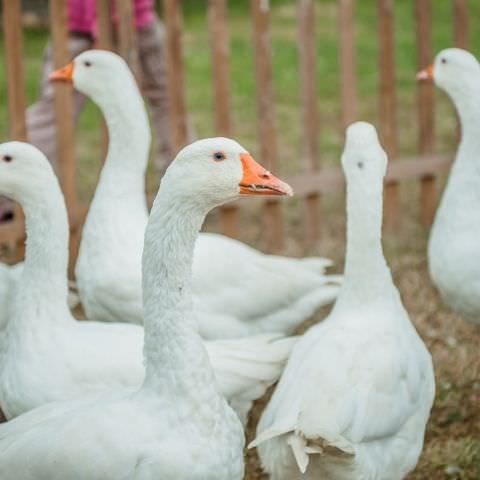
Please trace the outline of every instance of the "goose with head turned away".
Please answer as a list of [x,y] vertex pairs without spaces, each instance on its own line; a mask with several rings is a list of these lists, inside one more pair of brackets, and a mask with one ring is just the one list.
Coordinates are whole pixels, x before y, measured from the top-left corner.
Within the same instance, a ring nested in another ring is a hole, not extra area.
[[[17,201],[24,208],[27,233],[26,258],[20,282],[22,287],[15,290],[9,320],[5,329],[0,360],[0,407],[9,419],[48,402],[72,399],[85,394],[96,393],[112,387],[139,386],[144,378],[144,365],[142,361],[144,330],[142,326],[122,323],[78,322],[71,315],[67,302],[68,226],[64,200],[57,180],[47,159],[33,146],[18,142],[0,144],[0,193]],[[229,401],[244,422],[252,401],[261,396],[280,375],[295,339],[275,334],[263,334],[254,337],[217,341],[206,341],[204,345],[216,376],[220,391]],[[274,178],[257,164],[240,145],[231,140],[219,138],[197,142],[183,150],[162,189],[169,191],[174,205],[176,189],[167,186],[173,182],[178,185],[178,197],[183,199],[192,187],[192,200],[188,203],[195,201],[196,181],[221,190],[222,183],[215,187],[214,178],[207,178],[210,156],[222,149],[230,158],[226,164],[239,175],[251,171],[264,172],[265,179],[258,177],[258,183],[270,181]],[[158,291],[155,298],[164,294],[165,298],[158,308],[167,318],[171,315],[193,317],[190,304],[190,278],[180,274],[180,266],[189,259],[188,243],[182,248],[188,237],[176,241],[184,232],[180,229],[175,236],[167,236],[162,245],[167,251],[150,247],[150,253],[145,256],[146,274]],[[146,337],[150,343],[163,344],[162,327],[167,338],[172,327],[165,320]],[[154,226],[163,220],[170,229],[178,222],[188,222],[189,216],[181,217],[183,210],[179,208],[179,217],[170,218],[174,209],[157,216]],[[166,280],[154,275],[155,266],[177,283],[179,298],[170,291]],[[172,343],[166,342],[165,350],[173,349]],[[242,193],[251,194],[249,187],[243,187]],[[182,171],[189,177],[185,179],[178,178]],[[169,371],[171,362],[165,362],[165,369]],[[230,171],[227,167],[219,167],[219,171]],[[157,263],[157,257],[162,258],[163,263]],[[178,308],[176,300],[183,302]],[[205,187],[205,197],[210,191]],[[175,337],[172,342],[182,340]]]
[[[150,130],[144,104],[132,73],[122,58],[110,52],[91,50],[78,55],[69,66],[52,73],[51,80],[71,82],[75,88],[90,97],[101,109],[105,117],[109,133],[108,153],[85,224],[76,269],[76,277],[82,303],[89,318],[105,321],[123,321],[141,324],[143,315],[141,297],[141,257],[143,246],[143,234],[147,221],[145,174],[149,154]],[[204,338],[236,338],[258,333],[273,332],[290,333],[320,307],[333,301],[337,294],[340,280],[337,276],[326,276],[325,269],[331,262],[320,258],[295,259],[263,254],[236,240],[217,234],[202,233],[196,242],[193,266],[193,293],[198,316],[200,332]],[[218,151],[218,161],[222,160],[225,152]],[[245,302],[249,297],[256,297],[256,302]]]
[[405,311],[382,252],[381,235],[383,180],[387,165],[387,156],[380,146],[374,126],[359,121],[348,128],[342,162],[347,182],[347,247],[344,284],[332,312],[324,321],[308,330],[295,346],[279,383],[259,422],[256,439],[250,446],[257,446],[263,466],[273,480],[319,479],[352,480],[402,480],[415,466],[422,450],[425,428],[434,397],[434,377],[431,357]]
[[417,78],[421,81],[431,79],[449,95],[455,106],[461,122],[461,141],[431,230],[428,248],[428,260],[431,279],[448,305],[465,319],[480,326],[480,137],[478,131],[480,123],[480,65],[473,55],[463,49],[451,48],[442,51],[437,55],[434,64],[418,74]]

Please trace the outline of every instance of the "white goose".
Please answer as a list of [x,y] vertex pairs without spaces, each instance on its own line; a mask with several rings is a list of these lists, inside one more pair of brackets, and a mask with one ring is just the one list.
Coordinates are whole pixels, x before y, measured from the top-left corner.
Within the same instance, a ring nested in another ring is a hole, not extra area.
[[[22,288],[16,289],[6,330],[4,347],[0,361],[0,406],[7,418],[11,418],[43,404],[56,400],[69,399],[115,386],[139,386],[144,379],[144,366],[142,362],[143,328],[137,325],[74,321],[67,305],[68,224],[64,200],[56,178],[46,158],[36,149],[28,144],[12,142],[0,145],[0,193],[21,203],[25,213],[27,232],[26,258],[21,279]],[[278,378],[295,339],[279,339],[277,334],[265,334],[257,337],[204,343],[217,377],[221,391],[237,410],[243,421],[252,401],[262,395],[268,386]],[[203,161],[204,145],[216,146],[231,155],[234,164],[241,148],[234,141],[219,139],[193,145],[182,154],[186,164],[190,155]],[[186,255],[185,251],[172,248],[171,255],[181,261]],[[161,343],[161,336],[155,336],[153,342]]]
[[[243,453],[244,435],[240,422],[219,392],[206,350],[197,330],[190,288],[194,245],[205,216],[213,207],[244,194],[256,194],[259,190],[243,184],[243,180],[258,166],[239,144],[228,139],[208,139],[197,142],[181,151],[166,173],[146,230],[143,269],[146,378],[139,390],[119,389],[93,400],[47,405],[0,427],[0,478],[22,480],[138,480],[161,479],[190,480],[240,480],[243,476]],[[262,176],[257,178],[258,187],[279,195],[291,193],[291,188],[262,169]],[[63,289],[66,297],[65,282],[58,277],[47,278],[52,286]],[[218,151],[224,151],[225,160],[220,161],[215,157]],[[2,165],[2,177],[8,166]]]
[[422,448],[425,428],[434,396],[434,378],[431,357],[410,321],[395,287],[382,252],[381,235],[383,179],[387,164],[386,155],[379,143],[374,126],[360,122],[349,127],[342,162],[347,181],[347,248],[344,284],[332,312],[325,321],[311,328],[297,343],[274,394],[263,414],[252,446],[257,446],[264,467],[273,480],[319,479],[352,480],[401,480],[415,467]]
[[[109,52],[92,50],[82,53],[68,66],[52,74],[51,79],[72,82],[76,89],[89,96],[103,111],[109,129],[109,150],[84,228],[76,270],[76,276],[81,299],[88,317],[104,321],[125,321],[142,324],[141,281],[141,254],[143,246],[143,234],[147,221],[147,213],[144,180],[150,143],[150,132],[144,104],[132,74],[123,60],[118,56]],[[235,240],[216,234],[201,234],[196,244],[193,268],[193,290],[201,333],[204,338],[236,338],[262,332],[290,332],[319,308],[331,302],[338,293],[339,277],[324,275],[325,268],[331,263],[325,259],[305,259],[301,260],[265,255]],[[254,295],[256,302],[245,302]]]
[[462,130],[462,137],[454,163],[431,231],[428,250],[429,267],[431,278],[447,304],[469,321],[480,325],[480,137],[479,133],[480,117],[480,65],[473,55],[464,50],[453,48],[441,51],[436,57],[434,65],[418,74],[419,80],[433,79],[452,99],[460,118]]

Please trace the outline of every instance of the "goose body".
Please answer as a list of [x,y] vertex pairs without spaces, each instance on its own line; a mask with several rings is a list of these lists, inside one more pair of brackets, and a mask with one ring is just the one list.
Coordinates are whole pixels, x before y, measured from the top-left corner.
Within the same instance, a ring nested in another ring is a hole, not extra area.
[[[143,262],[143,285],[145,320],[144,354],[146,369],[145,378],[138,389],[115,387],[97,396],[88,395],[70,402],[52,403],[34,410],[0,427],[0,478],[14,478],[18,480],[61,480],[65,479],[118,480],[176,479],[181,480],[240,480],[243,476],[243,456],[244,434],[238,418],[219,392],[204,344],[198,333],[191,294],[191,271],[195,241],[206,214],[212,208],[241,194],[257,194],[257,188],[244,187],[242,181],[257,164],[239,144],[227,139],[206,139],[183,149],[167,171],[154,204],[146,232]],[[276,195],[292,193],[290,188],[263,169],[262,177],[258,176],[258,184]],[[18,143],[0,146],[0,154],[18,157]],[[229,159],[217,165],[214,156],[219,149],[228,153]],[[28,256],[24,275],[30,267]],[[28,226],[29,212],[27,207],[26,216]],[[112,325],[102,325],[106,330]]]
[[[64,200],[56,178],[46,158],[36,149],[26,144],[12,142],[0,146],[0,152],[7,152],[15,160],[0,166],[6,168],[0,179],[0,191],[18,201],[25,210],[28,242],[25,261],[19,282],[23,287],[15,290],[11,305],[11,317],[3,334],[3,347],[0,364],[0,407],[8,418],[12,418],[36,407],[52,401],[72,399],[85,394],[94,394],[113,387],[138,387],[144,379],[145,371],[142,356],[144,329],[138,325],[87,321],[77,322],[72,316],[67,304],[68,224]],[[263,395],[268,386],[278,378],[295,340],[291,338],[283,339],[277,334],[265,334],[249,338],[205,343],[205,349],[216,373],[220,391],[235,407],[244,422],[253,400]]]
[[[88,318],[104,321],[143,323],[141,284],[141,258],[143,246],[143,235],[148,219],[144,181],[150,143],[150,131],[144,105],[133,76],[124,61],[114,54],[102,51],[88,51],[78,56],[73,63],[75,67],[53,75],[53,79],[71,81],[76,88],[93,99],[103,111],[109,130],[109,148],[106,161],[85,224],[76,269],[76,278],[81,299]],[[244,337],[248,335],[271,332],[290,333],[320,307],[333,301],[337,294],[340,282],[338,277],[325,275],[329,260],[318,258],[301,260],[265,255],[235,240],[217,234],[200,234],[195,249],[193,267],[193,292],[201,335],[207,339]],[[243,300],[253,292],[261,300],[252,304]],[[89,67],[85,69],[84,62],[89,62]]]
[[437,85],[449,95],[456,107],[461,122],[462,138],[431,231],[428,248],[428,259],[431,278],[446,303],[466,320],[480,325],[480,249],[478,241],[480,237],[480,140],[478,133],[478,127],[480,120],[480,66],[474,56],[462,49],[447,49],[438,54],[430,74],[424,73],[425,77],[432,77]]
[[349,127],[342,161],[347,180],[348,237],[344,284],[334,309],[327,319],[306,332],[296,345],[279,383],[259,422],[257,436],[251,446],[257,446],[263,466],[273,480],[319,479],[338,480],[401,480],[415,467],[422,449],[425,427],[434,397],[434,379],[431,357],[410,321],[395,287],[381,249],[382,194],[386,157],[378,142],[375,130],[370,124],[358,123]]
[[21,264],[11,266],[1,263],[0,264],[0,332],[2,332],[6,326],[8,319],[8,311],[14,286],[17,282],[21,271]]

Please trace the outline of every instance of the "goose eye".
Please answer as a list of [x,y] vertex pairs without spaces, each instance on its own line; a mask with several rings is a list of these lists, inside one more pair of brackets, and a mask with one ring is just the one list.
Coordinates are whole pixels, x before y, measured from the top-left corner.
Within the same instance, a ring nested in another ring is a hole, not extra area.
[[446,64],[447,62],[446,58],[441,58],[441,62],[442,64]]
[[213,159],[216,161],[222,161],[226,159],[226,154],[223,152],[222,152],[218,151],[220,152],[215,152],[213,155]]
[[84,61],[84,65],[87,67],[90,67],[91,66],[91,62],[89,61]]
[[359,169],[363,169],[364,165],[363,162],[359,162],[358,161],[357,166]]
[[14,158],[10,155],[5,155],[2,157],[3,161],[8,163],[12,161],[13,159]]

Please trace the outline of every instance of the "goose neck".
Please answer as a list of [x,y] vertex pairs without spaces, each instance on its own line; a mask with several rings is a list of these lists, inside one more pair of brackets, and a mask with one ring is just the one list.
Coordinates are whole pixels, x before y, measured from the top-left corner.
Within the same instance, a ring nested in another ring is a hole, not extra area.
[[[478,137],[478,125],[480,121],[480,84],[474,83],[467,81],[463,88],[453,88],[449,90],[449,92],[459,116],[462,130],[462,138],[480,143],[480,139]],[[480,76],[477,80],[480,82]]]
[[190,199],[177,196],[172,190],[162,186],[153,206],[148,226],[146,231],[143,258],[143,285],[145,340],[144,353],[146,368],[146,375],[144,387],[158,389],[190,399],[195,402],[206,402],[205,397],[216,396],[215,380],[203,342],[198,333],[191,292],[191,280],[194,245],[207,211]]
[[462,196],[473,190],[476,191],[480,174],[480,164],[478,160],[478,153],[480,150],[480,137],[478,134],[478,126],[480,123],[480,85],[475,85],[464,91],[454,91],[450,93],[460,118],[461,130],[461,137],[459,147],[449,180],[449,186],[446,188],[451,192],[452,186],[459,185],[453,189]]
[[383,179],[379,179],[377,185],[371,185],[369,191],[363,191],[352,182],[347,184],[347,245],[344,284],[339,299],[339,303],[348,302],[349,305],[359,302],[363,304],[370,300],[374,300],[386,290],[391,283],[391,276],[383,254],[381,239]]
[[69,238],[69,227],[67,214],[63,196],[56,178],[41,186],[31,188],[25,198],[21,200],[25,216],[26,234],[27,238],[26,243],[25,261],[21,279],[22,288],[17,289],[15,293],[14,307],[16,315],[16,323],[26,322],[31,315],[36,315],[35,323],[40,326],[47,321],[56,322],[58,318],[64,319],[71,319],[67,303],[68,287],[67,274]]
[[125,180],[125,185],[135,185],[135,178],[140,181],[143,189],[144,176],[147,164],[150,145],[150,131],[147,113],[141,96],[133,79],[128,85],[119,84],[118,86],[114,83],[109,93],[94,99],[101,109],[107,125],[109,138],[109,146],[106,161],[102,173],[102,177],[106,177],[108,172],[115,171],[115,175],[108,175],[109,179],[113,177],[116,184]]

